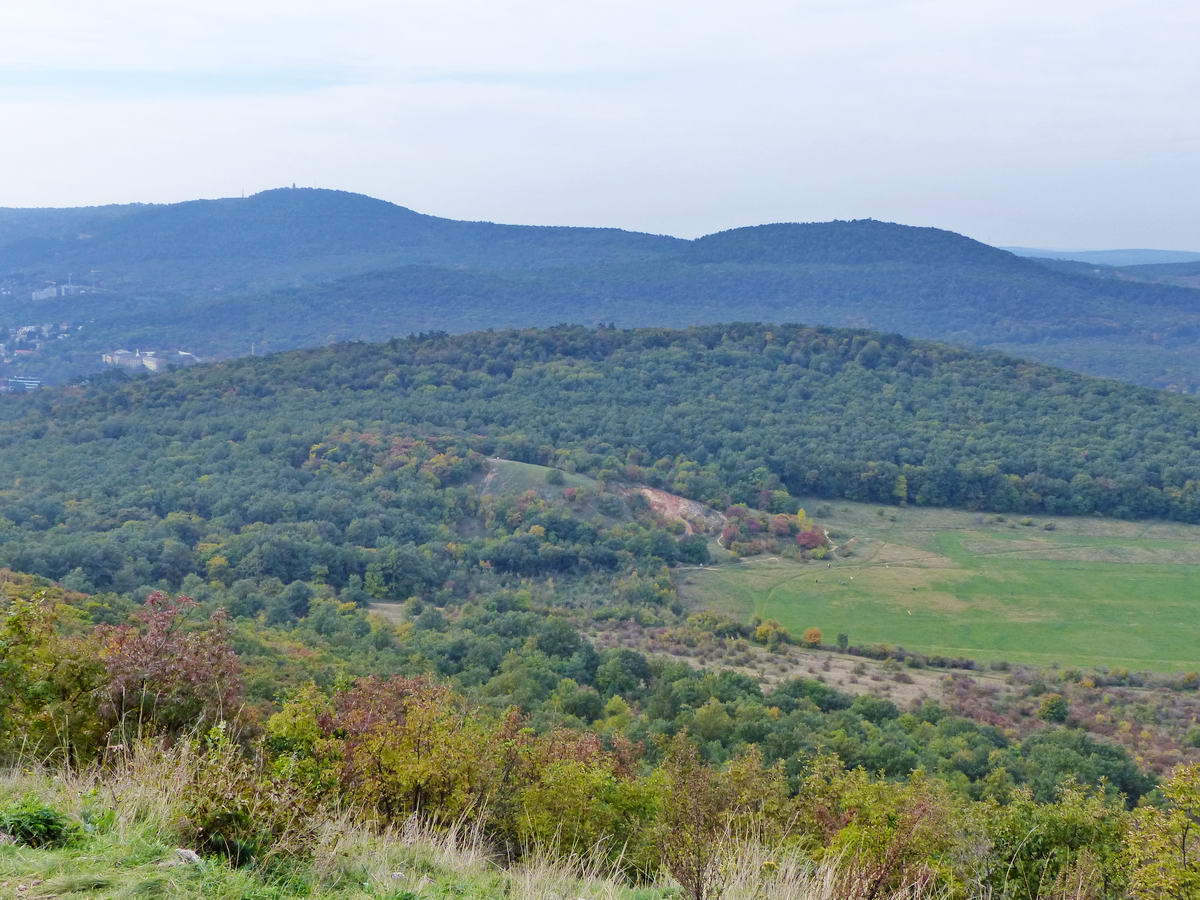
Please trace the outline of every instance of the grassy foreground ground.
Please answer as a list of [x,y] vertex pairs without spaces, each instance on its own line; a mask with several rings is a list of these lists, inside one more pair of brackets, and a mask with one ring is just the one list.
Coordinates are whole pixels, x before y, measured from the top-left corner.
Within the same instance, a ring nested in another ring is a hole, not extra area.
[[[139,743],[105,765],[78,770],[25,767],[0,771],[0,811],[21,803],[53,809],[70,823],[70,838],[51,846],[30,846],[0,832],[0,898],[30,900],[49,898],[216,898],[220,900],[282,900],[288,898],[419,900],[682,900],[688,895],[664,873],[652,884],[633,886],[610,872],[587,847],[566,857],[526,847],[518,861],[506,863],[470,825],[434,831],[411,819],[397,827],[374,828],[348,814],[312,821],[304,846],[280,844],[267,856],[236,868],[220,855],[199,856],[180,844],[179,830],[185,815],[180,799],[182,790],[197,777],[199,758],[188,743],[170,747]],[[746,843],[726,855],[721,886],[704,900],[866,900],[943,900],[941,894],[918,885],[903,887],[899,893],[880,892],[870,878],[828,863],[815,865],[802,855]]]
[[103,772],[66,773],[45,770],[0,772],[0,806],[31,799],[65,813],[78,830],[63,846],[35,848],[0,839],[0,898],[219,898],[223,900],[264,900],[291,897],[488,900],[501,897],[582,898],[589,900],[662,900],[677,895],[671,887],[630,888],[602,876],[580,860],[573,864],[533,853],[519,866],[504,868],[469,828],[434,833],[412,821],[399,828],[373,830],[345,817],[320,821],[315,842],[295,859],[286,855],[237,868],[219,856],[191,857],[175,836],[180,817],[177,789],[189,778],[194,759],[183,748],[154,756],[142,752]]
[[887,643],[927,653],[1047,665],[1055,663],[1185,672],[1200,666],[1200,527],[1160,523],[1136,523],[1091,518],[1003,517],[946,510],[883,508],[861,504],[809,502],[807,508],[847,544],[847,556],[834,562],[801,563],[769,556],[684,572],[679,587],[691,602],[744,618],[754,615],[778,620],[795,635],[816,626],[830,643],[841,632],[856,644]]

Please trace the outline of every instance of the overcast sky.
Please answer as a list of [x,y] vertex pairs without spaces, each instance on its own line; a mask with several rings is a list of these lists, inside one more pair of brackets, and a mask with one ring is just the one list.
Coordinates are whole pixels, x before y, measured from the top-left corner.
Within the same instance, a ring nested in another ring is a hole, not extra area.
[[990,242],[1064,248],[1153,247],[1200,250],[1200,3],[1170,0],[529,0],[6,0],[0,22],[0,206],[45,206],[232,196],[290,183],[363,192],[432,214],[519,223],[609,225],[689,236],[746,224],[867,217],[950,228]]

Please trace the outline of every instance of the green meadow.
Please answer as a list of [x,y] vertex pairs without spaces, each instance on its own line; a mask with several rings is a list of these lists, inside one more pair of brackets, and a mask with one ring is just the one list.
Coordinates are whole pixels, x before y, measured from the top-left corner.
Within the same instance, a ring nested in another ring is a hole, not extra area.
[[813,501],[808,511],[834,535],[847,555],[834,562],[800,563],[778,558],[757,558],[680,573],[680,588],[690,601],[747,619],[754,615],[776,619],[794,634],[817,626],[829,644],[842,632],[855,644],[887,643],[927,653],[1016,662],[1165,670],[1200,670],[1200,527],[1079,518],[1001,517],[943,510],[885,509],[866,505]]
[[572,473],[562,472],[563,482],[557,486],[548,484],[547,477],[553,470],[549,467],[505,459],[493,458],[488,460],[487,472],[483,481],[484,492],[491,494],[516,494],[532,491],[545,495],[558,495],[564,487],[595,488],[597,483],[592,478]]

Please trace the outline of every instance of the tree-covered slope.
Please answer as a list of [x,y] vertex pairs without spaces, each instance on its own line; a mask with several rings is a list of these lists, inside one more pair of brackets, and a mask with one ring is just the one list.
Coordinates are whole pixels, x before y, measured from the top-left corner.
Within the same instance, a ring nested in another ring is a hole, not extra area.
[[[288,845],[303,879],[314,837],[284,841],[271,816],[311,824],[322,810],[364,810],[372,827],[470,822],[511,861],[536,846],[561,859],[586,842],[626,877],[646,884],[667,857],[658,841],[682,820],[671,804],[703,789],[711,835],[769,824],[769,860],[843,860],[842,847],[890,848],[919,822],[933,823],[915,860],[933,859],[948,890],[986,870],[985,895],[1004,897],[1016,862],[1041,885],[1082,845],[1117,860],[1126,834],[1146,834],[1146,813],[1126,811],[1155,788],[1155,774],[1193,757],[1179,726],[1192,720],[1194,674],[1158,681],[1162,694],[1124,689],[1150,682],[1117,669],[970,677],[971,661],[837,641],[855,661],[852,693],[823,682],[816,664],[833,656],[817,622],[798,640],[772,620],[747,623],[684,605],[677,576],[769,533],[787,541],[778,553],[818,574],[854,579],[853,563],[800,510],[799,491],[885,502],[1195,518],[1200,512],[1200,411],[1191,399],[1094,380],[1007,358],[863,331],[738,324],[677,331],[562,328],[423,337],[300,351],[139,378],[112,376],[0,405],[0,564],[62,579],[67,592],[0,570],[0,762],[65,748],[71,763],[116,765],[133,756],[166,762],[122,780],[173,788],[142,859],[154,863],[171,847],[193,847],[241,865]],[[108,839],[115,818],[20,775],[19,790],[0,777],[0,816],[53,818],[55,803],[91,826],[79,835],[88,858],[33,859],[45,872],[78,865],[86,875],[123,852]],[[660,514],[651,485],[715,505],[713,529]],[[1029,834],[1085,819],[1104,831],[1053,830],[1023,857]],[[27,867],[3,866],[27,850],[0,846],[0,881],[24,876]],[[774,891],[761,854],[754,857],[753,892]],[[878,816],[880,841],[863,841],[866,816]],[[193,755],[195,770],[174,764],[170,748]],[[1110,865],[1114,880],[1142,871]],[[741,670],[701,668],[719,659]]]
[[1022,266],[1011,254],[955,233],[937,228],[902,226],[874,220],[857,220],[814,223],[778,223],[727,230],[696,239],[686,249],[686,259],[698,263],[767,263],[797,265],[869,265],[882,263],[919,262],[930,265],[995,265],[1017,270]]
[[[1092,379],[1007,358],[880,334],[789,326],[729,325],[678,331],[562,328],[414,338],[375,345],[353,344],[237,361],[122,383],[120,378],[7,403],[0,432],[0,514],[5,522],[2,562],[55,577],[85,563],[100,544],[119,566],[121,541],[137,534],[133,522],[199,516],[192,544],[212,521],[235,533],[253,523],[375,520],[376,532],[426,533],[363,485],[328,477],[317,448],[344,434],[438,436],[481,453],[660,486],[720,507],[738,501],[769,509],[790,494],[973,508],[1200,520],[1200,407],[1193,400]],[[366,563],[335,554],[344,577]],[[193,567],[194,546],[181,553],[182,572]],[[328,540],[305,524],[303,540]]]
[[[443,219],[355,193],[314,189],[276,189],[243,198],[192,201],[179,204],[56,210],[0,210],[0,275],[59,280],[97,270],[104,286],[133,292],[170,290],[188,294],[251,289],[323,279],[401,264],[474,265],[501,268],[572,264],[599,257],[623,260],[656,255],[678,243],[675,239],[609,229],[528,227]],[[35,240],[23,240],[22,225]]]

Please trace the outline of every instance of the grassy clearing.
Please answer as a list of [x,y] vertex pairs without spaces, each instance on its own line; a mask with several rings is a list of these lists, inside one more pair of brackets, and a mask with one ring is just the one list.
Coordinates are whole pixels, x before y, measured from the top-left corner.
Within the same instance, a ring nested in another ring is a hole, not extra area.
[[682,591],[691,601],[745,617],[775,618],[796,634],[815,625],[831,640],[842,631],[855,643],[889,643],[928,653],[1039,664],[1101,665],[1176,671],[1200,669],[1200,529],[1195,526],[1067,518],[1008,519],[944,510],[885,509],[859,504],[814,502],[808,507],[822,523],[854,537],[851,556],[833,563],[802,563],[768,558],[686,572],[681,578]]
[[494,494],[519,494],[532,491],[544,496],[557,496],[563,489],[568,487],[596,489],[597,485],[594,479],[581,475],[564,471],[562,484],[554,485],[547,483],[547,476],[553,471],[550,467],[491,457],[488,461],[488,471],[484,477],[482,486],[485,493]]

